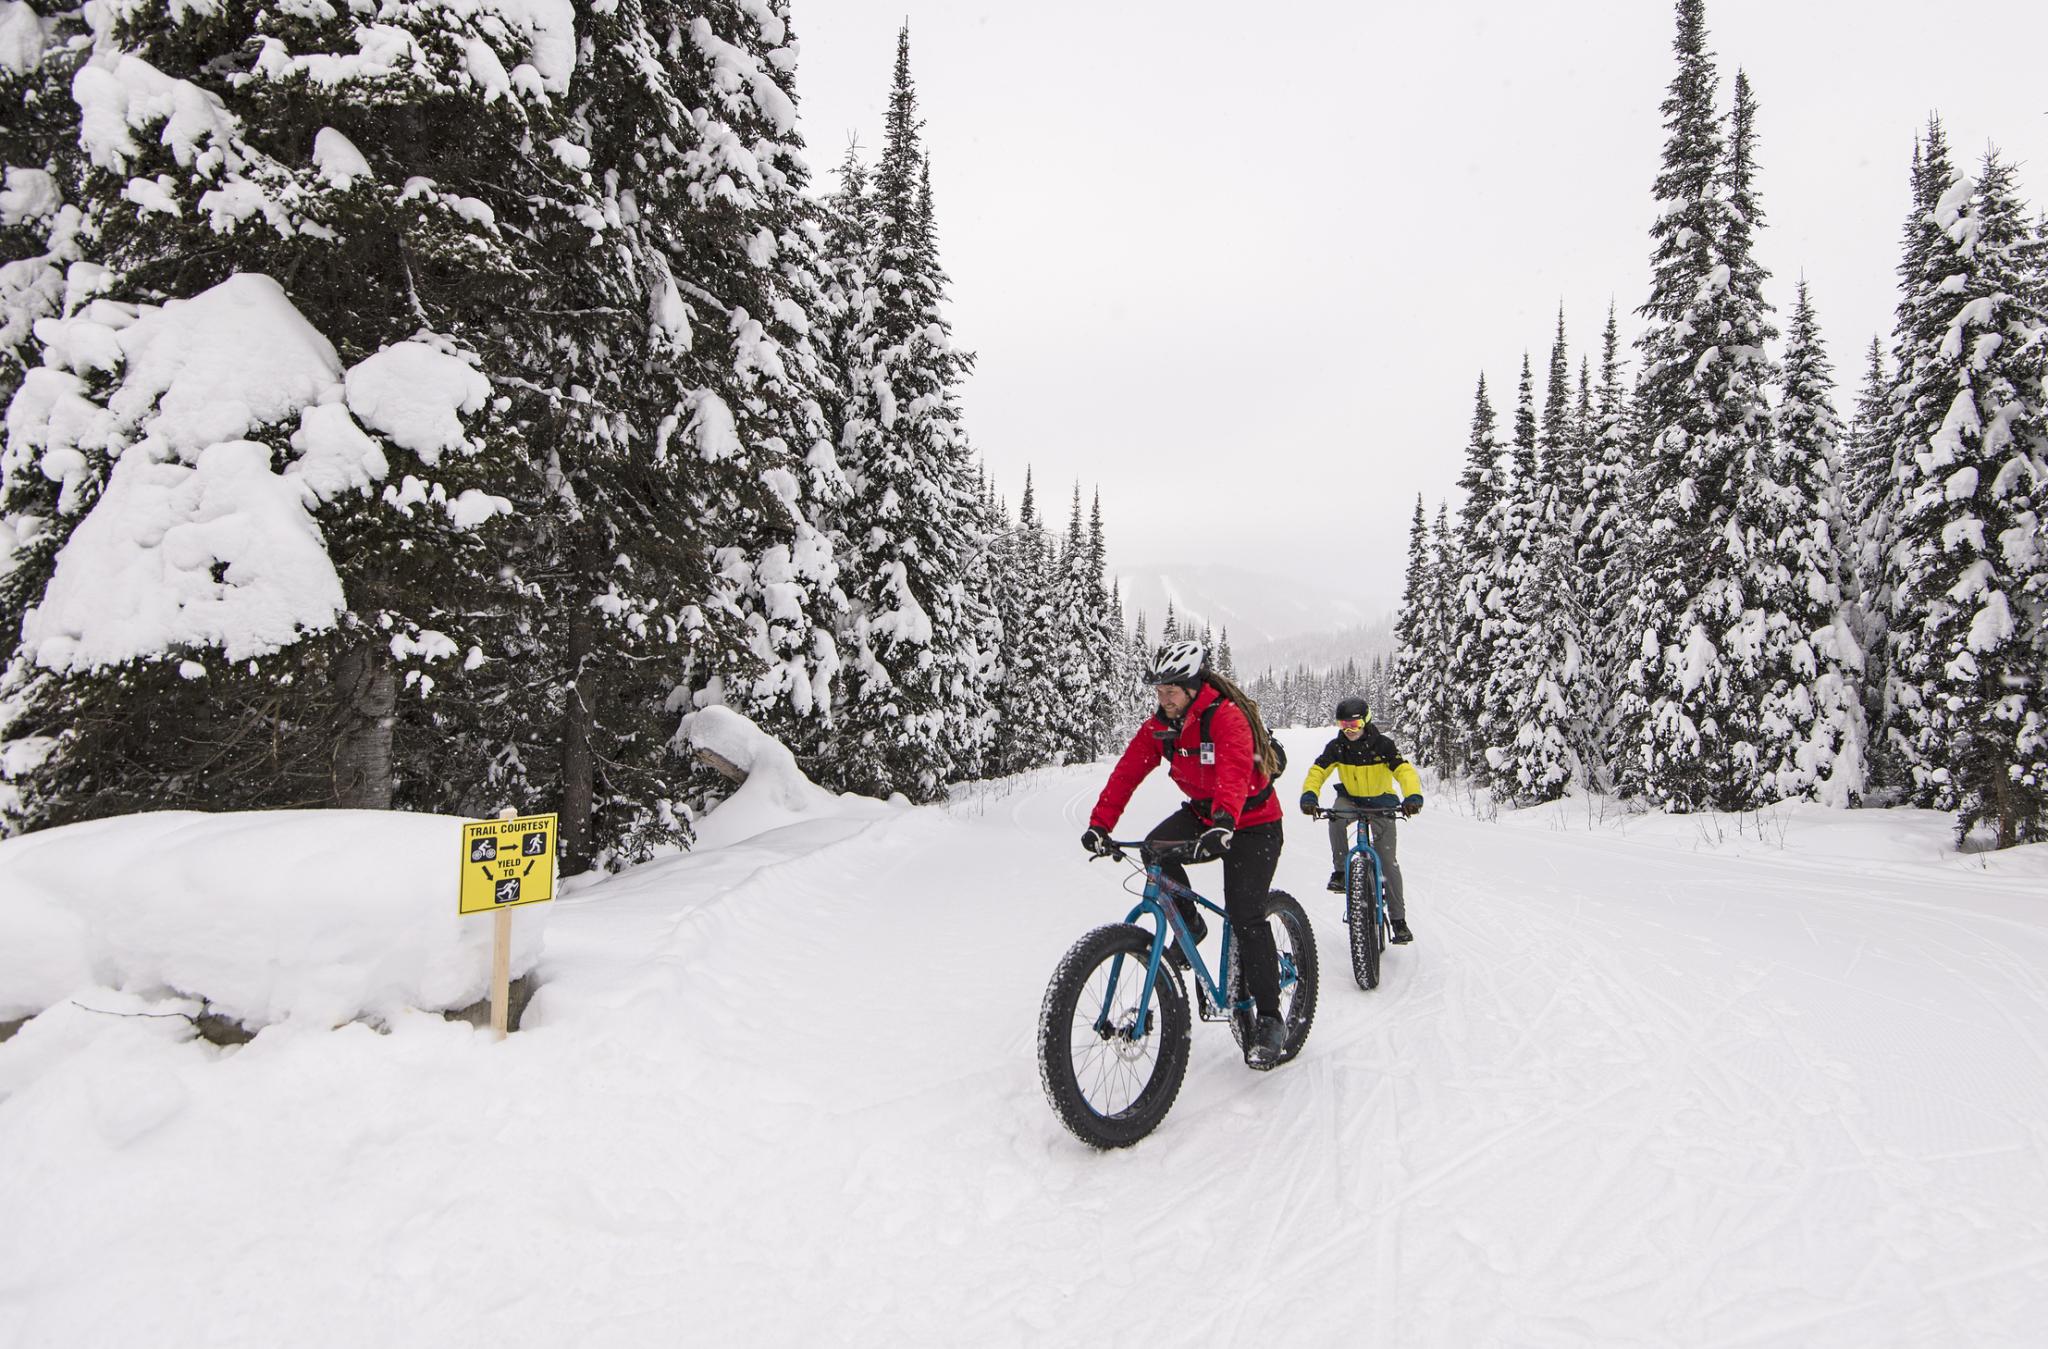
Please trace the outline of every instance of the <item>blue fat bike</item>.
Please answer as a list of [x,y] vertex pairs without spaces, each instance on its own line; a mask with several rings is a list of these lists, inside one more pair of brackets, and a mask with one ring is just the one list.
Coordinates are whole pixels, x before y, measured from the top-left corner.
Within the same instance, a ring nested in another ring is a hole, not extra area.
[[[1159,1126],[1178,1094],[1188,1067],[1191,1023],[1177,955],[1168,955],[1169,927],[1195,981],[1199,1015],[1203,1021],[1228,1020],[1241,1050],[1250,1042],[1255,1013],[1243,990],[1236,944],[1224,909],[1162,875],[1161,863],[1194,861],[1193,842],[1154,845],[1111,840],[1108,853],[1143,875],[1142,899],[1122,923],[1098,927],[1079,940],[1062,958],[1044,995],[1037,1029],[1041,1084],[1057,1117],[1082,1142],[1103,1150],[1133,1145]],[[1278,950],[1281,1015],[1287,1036],[1275,1065],[1298,1055],[1314,1019],[1317,989],[1317,959],[1308,915],[1294,898],[1278,891],[1270,893],[1266,910]],[[1223,979],[1214,978],[1174,900],[1183,897],[1223,918],[1219,964]]]
[[1350,845],[1344,872],[1344,891],[1352,968],[1360,989],[1374,990],[1380,982],[1382,955],[1388,943],[1391,922],[1385,891],[1385,880],[1380,857],[1371,844],[1366,821],[1374,818],[1399,819],[1398,809],[1331,810],[1319,808],[1312,813],[1316,819],[1340,818],[1349,824]]

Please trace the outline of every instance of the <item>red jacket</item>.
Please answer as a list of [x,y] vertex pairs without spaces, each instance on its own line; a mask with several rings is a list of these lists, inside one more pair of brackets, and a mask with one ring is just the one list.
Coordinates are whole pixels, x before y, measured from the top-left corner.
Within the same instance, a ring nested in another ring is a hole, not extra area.
[[[1214,687],[1205,684],[1177,726],[1158,713],[1144,721],[1117,763],[1090,816],[1090,825],[1107,831],[1114,828],[1135,789],[1166,755],[1166,742],[1172,741],[1171,777],[1209,823],[1217,823],[1219,814],[1229,815],[1235,827],[1280,820],[1283,812],[1265,774],[1254,765],[1254,746],[1249,721],[1235,704],[1223,699],[1211,721],[1213,763],[1203,763],[1201,740],[1202,712],[1222,697]],[[1246,802],[1260,796],[1259,804],[1246,809]]]

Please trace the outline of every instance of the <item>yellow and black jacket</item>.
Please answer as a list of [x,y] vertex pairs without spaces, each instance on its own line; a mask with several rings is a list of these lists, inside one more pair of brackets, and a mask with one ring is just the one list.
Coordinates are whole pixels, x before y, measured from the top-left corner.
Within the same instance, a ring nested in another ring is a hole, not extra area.
[[1307,775],[1302,788],[1304,796],[1318,796],[1326,780],[1335,771],[1338,797],[1362,805],[1376,807],[1399,807],[1405,795],[1420,799],[1422,794],[1417,771],[1404,759],[1389,737],[1369,723],[1356,741],[1348,740],[1340,733],[1326,744]]

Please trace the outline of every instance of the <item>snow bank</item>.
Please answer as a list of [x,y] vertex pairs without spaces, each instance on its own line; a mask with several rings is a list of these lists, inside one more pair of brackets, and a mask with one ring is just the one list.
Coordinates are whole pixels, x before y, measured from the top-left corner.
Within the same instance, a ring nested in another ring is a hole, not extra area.
[[679,751],[707,750],[731,763],[749,776],[733,795],[693,825],[697,849],[724,847],[791,823],[833,815],[864,814],[871,805],[878,814],[894,809],[866,799],[838,796],[812,783],[803,773],[789,750],[743,715],[727,707],[715,704],[683,717],[673,743]]
[[[38,1013],[92,987],[148,996],[166,991],[207,1000],[215,1011],[254,1028],[297,1018],[329,1026],[366,1017],[387,1019],[407,1008],[446,1009],[471,1005],[487,995],[492,923],[456,912],[461,822],[449,817],[366,811],[289,811],[210,814],[174,811],[86,822],[0,842],[0,1021]],[[514,926],[513,975],[525,973],[538,958],[550,905],[525,907]]]

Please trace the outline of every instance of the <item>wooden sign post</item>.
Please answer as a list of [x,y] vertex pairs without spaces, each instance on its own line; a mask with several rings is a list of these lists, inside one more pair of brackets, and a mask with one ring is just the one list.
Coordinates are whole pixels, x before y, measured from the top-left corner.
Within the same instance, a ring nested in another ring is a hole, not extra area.
[[491,1026],[494,1040],[503,1040],[508,1033],[509,995],[509,974],[512,928],[512,914],[509,909],[494,913],[494,941],[491,988]]
[[509,1017],[509,977],[513,907],[553,900],[558,832],[556,815],[516,817],[508,807],[497,820],[468,822],[463,825],[458,911],[464,915],[489,911],[494,914],[494,937],[490,991],[492,1032],[496,1041],[506,1037]]

